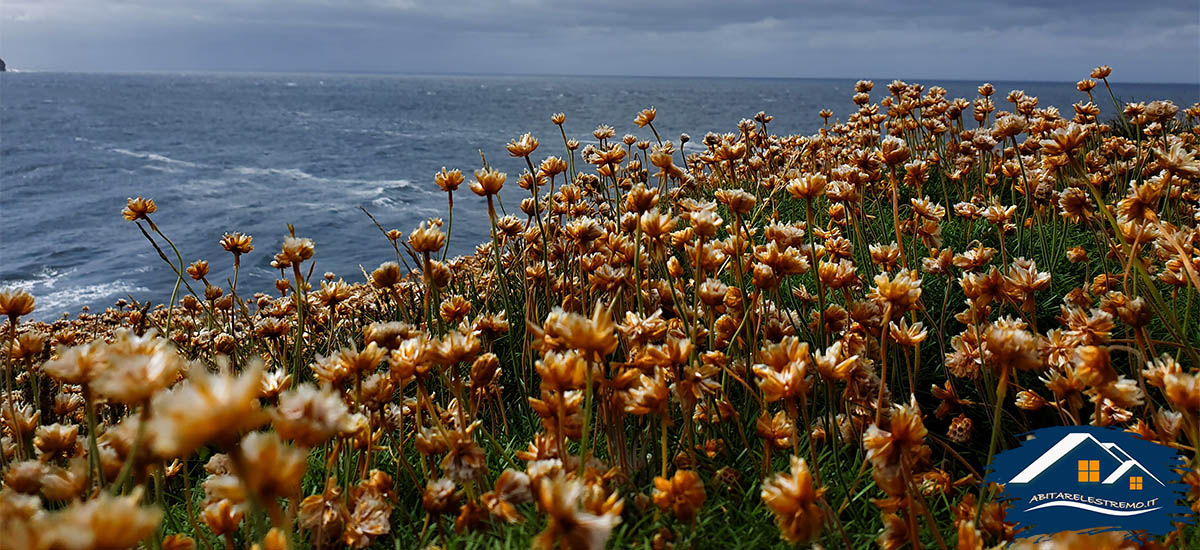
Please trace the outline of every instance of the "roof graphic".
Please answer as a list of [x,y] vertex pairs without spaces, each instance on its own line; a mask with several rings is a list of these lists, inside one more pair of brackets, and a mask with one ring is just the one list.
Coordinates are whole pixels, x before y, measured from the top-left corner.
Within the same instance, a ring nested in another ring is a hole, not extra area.
[[1072,451],[1085,442],[1090,441],[1106,452],[1115,460],[1120,463],[1119,467],[1100,483],[1104,484],[1113,484],[1129,471],[1135,467],[1153,479],[1161,485],[1166,485],[1147,469],[1143,465],[1114,443],[1105,443],[1098,440],[1088,433],[1069,433],[1008,482],[1013,483],[1029,483]]
[[1111,474],[1100,483],[1105,484],[1112,484],[1118,480],[1130,470],[1135,467],[1141,470],[1141,472],[1153,479],[1161,485],[1166,485],[1150,472],[1135,459],[1131,459],[1126,461]]
[[1114,443],[1102,443],[1102,446],[1111,453],[1112,453],[1123,461],[1131,460],[1133,456],[1131,456],[1118,446]]

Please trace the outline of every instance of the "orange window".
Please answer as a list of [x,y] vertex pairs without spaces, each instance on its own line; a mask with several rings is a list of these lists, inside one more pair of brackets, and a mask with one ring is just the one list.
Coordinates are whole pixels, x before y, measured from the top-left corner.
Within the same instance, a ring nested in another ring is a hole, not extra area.
[[1078,482],[1083,483],[1094,483],[1100,481],[1099,460],[1078,460]]
[[1140,476],[1132,476],[1129,478],[1130,484],[1130,490],[1142,490],[1143,486],[1143,478]]

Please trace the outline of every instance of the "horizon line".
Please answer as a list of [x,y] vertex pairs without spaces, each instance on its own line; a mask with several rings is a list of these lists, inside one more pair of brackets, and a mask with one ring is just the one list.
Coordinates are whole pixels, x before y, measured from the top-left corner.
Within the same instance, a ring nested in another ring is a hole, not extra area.
[[[270,74],[366,76],[453,77],[505,77],[594,78],[669,79],[768,80],[873,80],[886,83],[896,79],[904,80],[910,83],[951,82],[973,82],[981,84],[987,82],[1040,83],[1051,84],[1074,83],[1078,80],[1017,79],[1008,78],[994,79],[982,79],[962,77],[895,77],[786,76],[740,75],[669,75],[613,74],[547,73],[431,72],[415,71],[310,69],[145,69],[123,70],[83,70],[45,69],[13,67],[9,64],[8,72],[17,73],[111,74],[115,75],[192,74],[218,74],[237,75]],[[1200,87],[1200,81],[1150,81],[1110,80],[1113,84],[1172,85]]]

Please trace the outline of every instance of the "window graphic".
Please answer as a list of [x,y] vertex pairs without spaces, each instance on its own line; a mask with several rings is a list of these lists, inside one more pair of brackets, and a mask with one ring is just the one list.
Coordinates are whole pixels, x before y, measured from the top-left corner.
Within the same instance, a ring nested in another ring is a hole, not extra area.
[[1130,490],[1143,490],[1143,478],[1140,476],[1132,476],[1129,478],[1130,484]]
[[1099,460],[1078,460],[1078,482],[1083,483],[1100,483]]

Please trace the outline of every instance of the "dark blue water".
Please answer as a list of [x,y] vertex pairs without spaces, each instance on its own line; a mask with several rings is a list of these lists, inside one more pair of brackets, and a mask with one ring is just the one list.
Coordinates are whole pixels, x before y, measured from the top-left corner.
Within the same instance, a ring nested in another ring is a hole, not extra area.
[[[732,131],[739,120],[762,110],[776,116],[773,125],[778,132],[812,132],[820,125],[819,109],[831,108],[840,119],[852,110],[852,80],[404,76],[276,74],[103,74],[5,73],[0,76],[0,287],[24,287],[38,298],[38,316],[44,319],[85,306],[102,307],[127,294],[161,303],[167,299],[175,278],[135,227],[119,215],[128,196],[154,197],[160,208],[154,219],[179,247],[186,261],[209,259],[217,281],[230,275],[232,257],[217,244],[223,232],[241,231],[254,235],[255,251],[243,258],[242,287],[269,291],[277,273],[268,266],[290,223],[316,243],[316,272],[333,271],[349,280],[362,280],[358,265],[371,269],[394,256],[387,241],[358,207],[368,208],[386,228],[409,230],[427,216],[446,216],[445,196],[433,183],[433,173],[443,166],[470,171],[480,166],[479,151],[510,176],[503,204],[513,210],[524,193],[514,182],[523,164],[509,158],[503,145],[523,132],[531,132],[542,141],[536,156],[565,155],[557,129],[548,119],[553,112],[566,112],[568,134],[588,144],[593,128],[602,123],[649,140],[649,129],[637,129],[632,119],[641,108],[657,106],[656,126],[665,140],[687,131],[698,141],[706,131]],[[464,184],[457,194],[451,252],[467,253],[487,237],[486,207]],[[1171,99],[1184,107],[1200,99],[1200,86],[1121,84],[1115,90],[1125,100]],[[1023,89],[1070,114],[1070,104],[1084,98],[1071,83],[995,83],[1000,99],[1009,89]],[[945,86],[953,97],[973,97],[977,82],[925,82]],[[883,97],[886,80],[878,79],[874,97]]]

